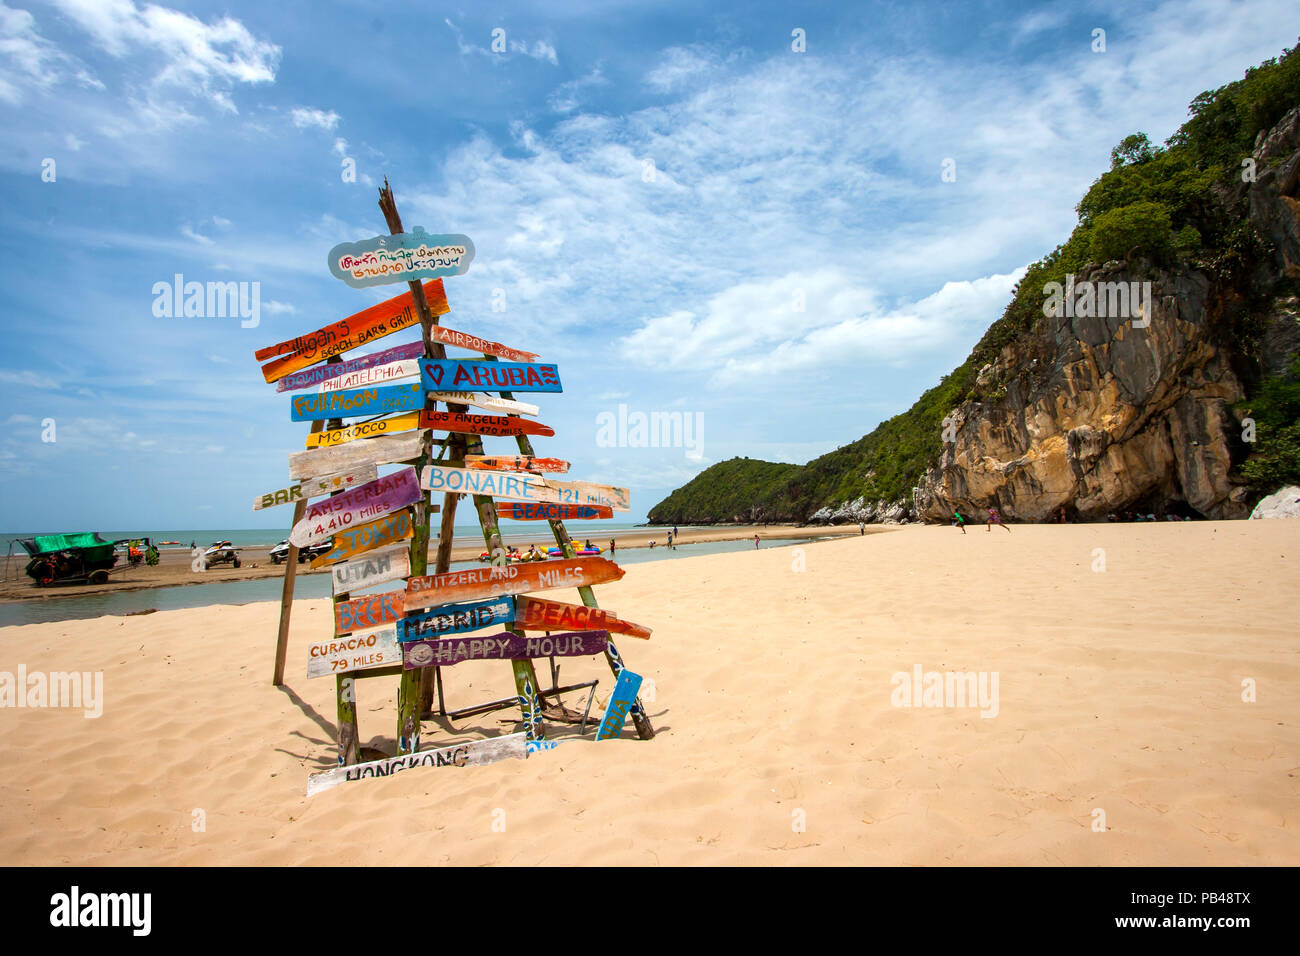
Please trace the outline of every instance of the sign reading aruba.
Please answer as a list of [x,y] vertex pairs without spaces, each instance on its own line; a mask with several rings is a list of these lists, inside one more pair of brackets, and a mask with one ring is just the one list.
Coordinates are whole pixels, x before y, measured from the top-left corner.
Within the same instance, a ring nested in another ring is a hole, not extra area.
[[413,231],[395,235],[377,236],[371,239],[340,243],[331,250],[328,256],[329,269],[333,275],[355,288],[405,281],[431,279],[464,274],[475,256],[475,248],[471,238],[462,234],[429,234],[417,226]]

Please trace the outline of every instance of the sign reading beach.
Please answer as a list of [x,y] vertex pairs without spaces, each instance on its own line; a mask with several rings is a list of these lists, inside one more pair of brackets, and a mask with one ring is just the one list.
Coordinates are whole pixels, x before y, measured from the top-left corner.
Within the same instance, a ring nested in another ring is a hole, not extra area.
[[459,275],[467,271],[475,253],[473,241],[463,234],[428,234],[419,226],[409,232],[338,244],[329,251],[328,260],[330,272],[354,288]]

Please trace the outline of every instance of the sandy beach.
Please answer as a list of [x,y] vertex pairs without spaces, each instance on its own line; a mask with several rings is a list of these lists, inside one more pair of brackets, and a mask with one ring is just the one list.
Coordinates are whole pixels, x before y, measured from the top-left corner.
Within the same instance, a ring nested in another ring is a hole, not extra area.
[[[52,587],[38,587],[23,572],[27,556],[11,558],[7,580],[0,583],[0,603],[11,601],[54,600],[64,597],[273,577],[282,578],[286,567],[270,562],[268,547],[238,548],[242,566],[237,569],[228,564],[215,565],[201,572],[194,571],[188,550],[162,550],[157,566],[141,565],[114,571],[106,584],[62,584]],[[761,539],[780,538],[804,538],[858,535],[857,527],[803,527],[773,524],[758,526],[722,526],[682,530],[676,541],[678,545],[751,539],[757,534]],[[666,544],[667,531],[660,527],[608,533],[592,541],[605,550],[613,537],[618,549],[648,548],[653,540],[659,548]],[[452,561],[475,561],[483,551],[482,545],[453,548]],[[545,522],[537,522],[536,544],[553,547],[554,541]],[[328,574],[328,569],[311,570],[308,563],[299,563],[297,574]],[[436,524],[429,552],[430,567],[437,553],[437,528]],[[892,530],[889,526],[867,526],[866,534],[880,533]],[[577,536],[574,541],[580,545],[583,539]],[[518,534],[513,530],[507,530],[507,535]]]
[[[788,548],[649,563],[597,591],[602,605],[655,630],[652,640],[619,642],[628,666],[654,683],[644,698],[658,735],[641,742],[628,724],[618,741],[570,740],[550,752],[482,767],[417,769],[304,797],[307,775],[334,766],[334,681],[304,677],[307,644],[330,636],[328,601],[299,601],[293,618],[286,688],[270,686],[277,605],[214,607],[0,629],[0,671],[103,671],[103,716],[65,709],[0,709],[0,864],[516,864],[1295,865],[1300,863],[1300,665],[1296,616],[1300,521],[1014,527],[1012,533],[930,526]],[[997,673],[996,707],[895,707],[896,677],[922,670]],[[394,751],[396,678],[357,685],[362,745]],[[513,694],[508,665],[476,661],[445,670],[450,707]],[[458,725],[426,720],[421,747],[517,730],[514,710]],[[599,677],[598,708],[613,684],[603,660],[563,660],[561,683]],[[1257,701],[1243,702],[1243,681],[1253,681]],[[549,726],[561,740],[575,729]]]

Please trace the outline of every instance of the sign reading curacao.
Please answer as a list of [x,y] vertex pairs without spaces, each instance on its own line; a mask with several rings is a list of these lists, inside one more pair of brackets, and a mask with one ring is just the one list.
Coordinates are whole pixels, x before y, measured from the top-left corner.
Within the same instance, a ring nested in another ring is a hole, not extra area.
[[473,240],[462,234],[429,234],[420,227],[415,227],[411,232],[394,235],[383,235],[361,241],[341,243],[332,248],[328,256],[328,265],[332,274],[354,288],[360,288],[403,281],[430,279],[464,274],[475,256]]

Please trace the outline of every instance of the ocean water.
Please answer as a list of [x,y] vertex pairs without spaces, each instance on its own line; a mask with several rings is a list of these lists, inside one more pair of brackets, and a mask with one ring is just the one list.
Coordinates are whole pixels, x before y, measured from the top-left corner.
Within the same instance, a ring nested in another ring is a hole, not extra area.
[[[167,610],[215,605],[236,605],[265,601],[280,602],[284,579],[273,577],[258,579],[117,592],[66,598],[0,603],[0,627],[55,621],[71,621],[110,615],[125,615],[151,610]],[[618,550],[613,559],[623,567],[649,562],[709,554],[723,554],[753,550],[752,540],[685,544],[672,551],[665,547]],[[306,574],[295,577],[295,599],[325,598],[331,595],[331,576],[327,574]],[[826,538],[767,539],[762,545],[763,549],[809,544]],[[455,562],[452,569],[480,566],[477,562]],[[396,583],[381,584],[371,590],[393,590]]]

